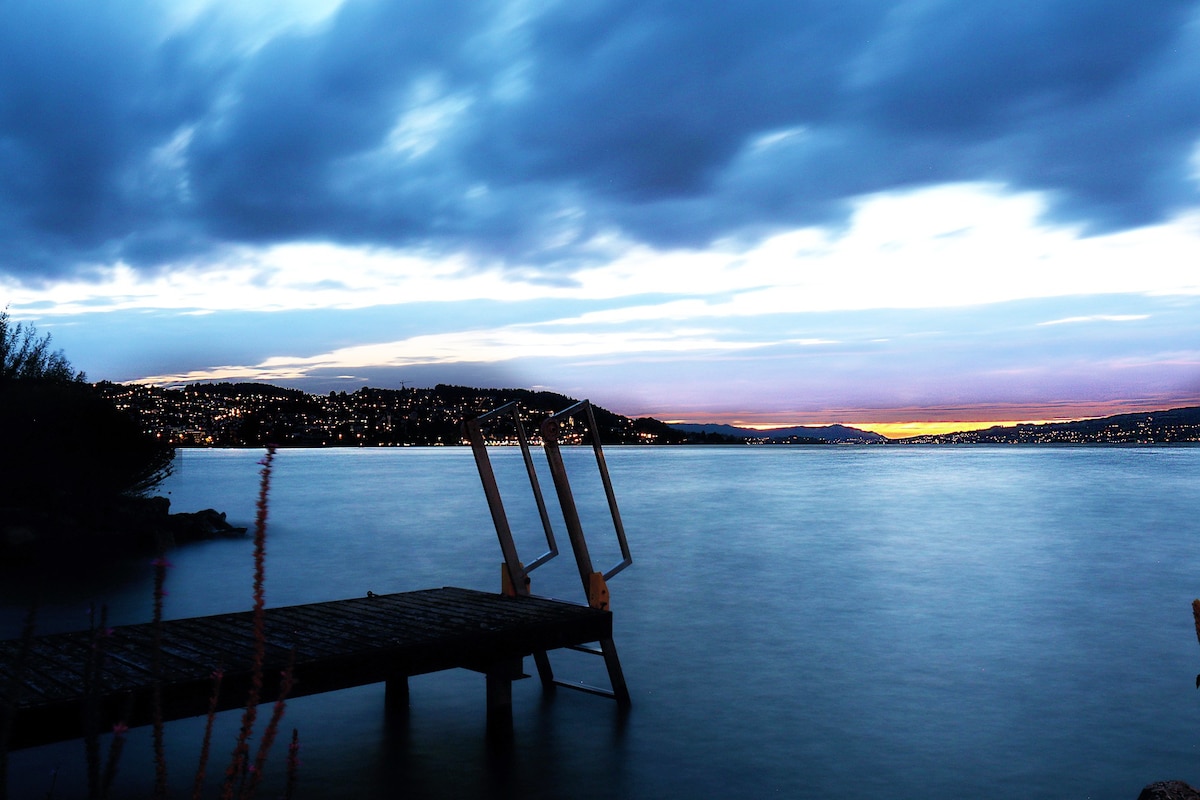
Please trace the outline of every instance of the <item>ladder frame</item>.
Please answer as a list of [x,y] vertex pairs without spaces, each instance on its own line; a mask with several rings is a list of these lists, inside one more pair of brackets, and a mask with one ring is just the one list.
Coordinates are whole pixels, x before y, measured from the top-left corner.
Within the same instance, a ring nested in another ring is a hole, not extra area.
[[[541,439],[586,597],[590,606],[608,610],[607,580],[633,563],[601,444],[598,426],[589,400],[584,400],[547,418],[540,426]],[[513,401],[464,423],[465,434],[471,446],[504,558],[504,592],[516,595],[530,595],[530,572],[555,557],[558,551],[534,465],[527,435],[519,414],[517,403]],[[588,429],[622,558],[616,565],[603,573],[594,570],[562,455],[558,436],[563,418],[571,418],[582,413]],[[488,454],[483,427],[489,420],[511,413],[549,549],[526,566],[520,561]],[[543,687],[548,690],[558,686],[613,698],[623,711],[632,705],[614,642],[611,638],[598,641],[599,648],[571,648],[604,658],[612,690],[555,679],[546,651],[533,653]]]
[[[463,424],[473,453],[505,562],[508,584],[513,594],[528,595],[530,583],[529,573],[558,555],[557,545],[536,472],[527,435],[519,414],[517,401],[512,401]],[[543,529],[548,549],[526,566],[520,561],[492,466],[483,434],[484,423],[509,413],[515,425],[519,444]]]

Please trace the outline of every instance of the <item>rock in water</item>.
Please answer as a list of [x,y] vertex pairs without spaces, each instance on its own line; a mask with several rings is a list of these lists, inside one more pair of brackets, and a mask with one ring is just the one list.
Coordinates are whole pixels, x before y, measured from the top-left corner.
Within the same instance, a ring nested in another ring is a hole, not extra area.
[[1138,800],[1200,800],[1200,794],[1188,784],[1182,781],[1162,781],[1147,785],[1138,796]]
[[226,514],[210,508],[195,512],[170,514],[170,530],[177,542],[204,539],[232,537],[245,535],[247,528],[233,526],[227,522]]

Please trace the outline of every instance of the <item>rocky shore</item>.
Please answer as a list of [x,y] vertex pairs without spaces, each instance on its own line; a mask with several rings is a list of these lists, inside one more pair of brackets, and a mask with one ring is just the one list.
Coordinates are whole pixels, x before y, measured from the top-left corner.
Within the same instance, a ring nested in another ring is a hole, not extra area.
[[247,528],[230,525],[225,513],[210,509],[195,512],[171,513],[169,499],[162,497],[143,498],[122,498],[116,501],[90,506],[69,505],[52,511],[15,508],[0,508],[0,560],[13,560],[50,554],[58,558],[77,556],[91,558],[104,553],[124,553],[141,550],[152,551],[192,541],[244,536]]
[[1200,800],[1200,793],[1188,784],[1182,781],[1160,781],[1146,786],[1136,800]]

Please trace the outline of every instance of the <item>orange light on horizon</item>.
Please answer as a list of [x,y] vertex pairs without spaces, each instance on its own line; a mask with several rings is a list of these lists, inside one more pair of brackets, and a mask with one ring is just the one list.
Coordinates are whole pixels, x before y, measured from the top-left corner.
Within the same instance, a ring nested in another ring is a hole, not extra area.
[[670,424],[726,424],[742,428],[761,430],[801,426],[816,427],[838,424],[878,433],[891,439],[979,430],[991,427],[1072,422],[1130,413],[1147,413],[1200,405],[1200,398],[1149,398],[1121,401],[1044,404],[991,404],[894,408],[890,409],[864,408],[837,408],[784,412],[777,411],[729,410],[723,412],[710,409],[642,410],[639,415],[652,416]]
[[1027,424],[1044,424],[1050,422],[1060,422],[1064,420],[1013,420],[1009,421],[985,421],[933,422],[927,421],[880,423],[844,423],[849,426],[878,433],[890,439],[895,439],[979,430],[995,427],[1006,427]]
[[760,430],[794,427],[820,427],[837,424],[877,433],[891,439],[972,431],[1002,426],[1072,422],[1130,413],[1152,413],[1169,409],[1200,405],[1200,398],[1190,396],[1170,397],[1163,396],[1113,401],[1087,401],[1032,404],[969,404],[953,406],[875,408],[849,407],[811,410],[777,411],[693,409],[645,410],[640,413],[674,424],[728,424],[736,427]]
[[[1068,421],[1064,419],[1025,419],[1021,420],[951,421],[858,422],[818,423],[761,422],[745,423],[736,420],[728,423],[736,427],[758,430],[767,430],[791,427],[822,427],[826,425],[839,424],[844,426],[877,433],[890,439],[897,439],[981,430],[993,427],[1002,427],[1029,424],[1044,424]],[[685,422],[682,420],[665,420],[669,424]]]

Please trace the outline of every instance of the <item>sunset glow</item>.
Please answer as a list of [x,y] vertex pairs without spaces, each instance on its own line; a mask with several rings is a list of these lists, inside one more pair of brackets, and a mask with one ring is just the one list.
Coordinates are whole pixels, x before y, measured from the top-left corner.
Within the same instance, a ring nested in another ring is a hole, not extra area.
[[872,431],[891,439],[903,438],[987,429],[996,426],[1013,426],[1021,424],[1043,424],[1048,420],[1009,420],[1004,421],[970,422],[916,422],[894,423],[866,423],[859,425],[850,424],[850,426]]

